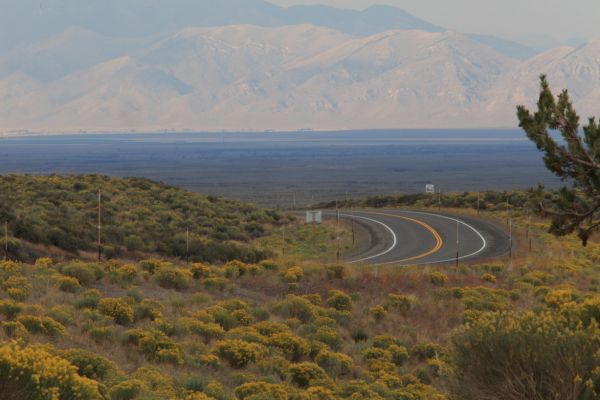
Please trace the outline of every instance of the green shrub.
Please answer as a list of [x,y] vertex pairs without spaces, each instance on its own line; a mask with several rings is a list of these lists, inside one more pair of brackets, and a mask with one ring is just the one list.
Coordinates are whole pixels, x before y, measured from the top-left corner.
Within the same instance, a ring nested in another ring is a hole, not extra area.
[[103,381],[115,376],[118,372],[116,365],[112,362],[92,352],[81,349],[73,349],[62,352],[62,356],[72,364],[77,367],[80,375],[91,379]]
[[331,327],[327,326],[322,326],[317,329],[315,333],[310,336],[312,340],[318,341],[327,345],[332,349],[335,350],[339,349],[342,343],[342,339],[337,330]]
[[228,281],[224,278],[220,277],[211,277],[206,279],[202,282],[204,286],[208,289],[213,289],[217,290],[222,291],[224,290],[226,286]]
[[23,304],[14,301],[8,300],[0,300],[0,314],[4,316],[7,320],[12,320],[18,316],[23,310]]
[[97,308],[98,304],[101,299],[101,293],[97,290],[91,289],[86,291],[85,291],[75,305],[78,308],[82,308],[93,309]]
[[303,388],[310,386],[314,382],[328,378],[326,372],[319,366],[313,363],[309,362],[303,362],[305,363],[294,364],[289,367],[288,371],[291,381],[296,385]]
[[341,376],[350,374],[353,368],[353,359],[342,353],[337,353],[324,349],[319,352],[314,361],[332,377],[336,378]]
[[345,266],[341,265],[330,265],[325,268],[327,277],[330,279],[343,279],[346,274]]
[[7,337],[11,339],[26,339],[29,333],[25,326],[21,322],[15,321],[8,321],[6,322],[0,322],[0,326],[2,330]]
[[511,295],[507,291],[499,290],[483,287],[472,287],[470,288],[463,288],[462,301],[465,307],[470,310],[491,311],[497,311],[509,309],[511,305],[509,300]]
[[64,326],[58,322],[51,318],[42,316],[41,317],[35,316],[26,315],[18,318],[18,322],[20,322],[30,333],[46,335],[52,337],[66,336],[67,332]]
[[70,293],[76,293],[81,287],[80,283],[79,282],[76,278],[68,277],[62,277],[58,279],[59,290]]
[[164,265],[169,265],[169,264],[161,260],[155,259],[148,259],[140,261],[140,265],[144,271],[145,271],[152,275],[153,274],[160,268]]
[[422,343],[413,347],[411,352],[413,356],[422,361],[437,358],[443,356],[447,353],[445,349],[440,345],[435,343]]
[[117,275],[119,280],[122,282],[126,283],[130,283],[134,281],[137,277],[138,276],[138,272],[137,268],[133,265],[126,264],[126,265],[121,266],[117,271]]
[[399,366],[403,365],[409,358],[409,354],[407,349],[403,346],[401,346],[394,344],[387,349],[391,356],[390,359],[393,363]]
[[255,362],[261,358],[265,353],[264,347],[260,345],[240,340],[226,340],[224,341],[217,342],[217,351],[220,357],[229,363],[234,368],[244,368],[247,364]]
[[138,304],[134,305],[134,321],[140,321],[146,319],[153,321],[163,318],[162,312],[163,306],[159,303],[155,301],[151,300],[144,299]]
[[139,396],[143,390],[145,386],[143,382],[139,380],[135,379],[131,379],[120,383],[112,387],[110,394],[111,400],[132,400]]
[[235,393],[239,400],[253,399],[288,400],[288,393],[283,385],[272,384],[264,382],[249,382],[243,384],[235,389]]
[[48,312],[47,315],[57,321],[64,325],[72,324],[75,318],[72,307],[64,305],[53,306]]
[[389,294],[384,306],[387,310],[391,310],[399,312],[402,314],[406,314],[410,311],[412,307],[414,302],[414,298],[410,296],[401,295],[397,294]]
[[104,275],[104,271],[102,267],[96,264],[89,264],[81,262],[72,262],[67,264],[60,267],[59,269],[61,273],[69,277],[77,279],[81,285],[89,286],[101,279]]
[[278,303],[275,307],[275,312],[286,318],[295,318],[304,323],[308,323],[314,319],[316,315],[315,307],[310,301],[302,297],[292,295],[288,295],[285,301]]
[[328,294],[328,298],[326,302],[327,306],[334,308],[339,311],[350,311],[352,308],[352,301],[351,297],[342,292],[338,290],[330,290]]
[[279,322],[267,321],[263,321],[253,325],[253,328],[261,334],[261,335],[269,337],[277,333],[285,333],[290,331],[289,326]]
[[[580,399],[599,398],[600,376],[597,367],[599,362],[600,334],[596,325],[586,327],[580,323],[572,324],[562,316],[552,313],[535,314],[530,312],[521,313],[497,312],[481,314],[478,319],[463,327],[453,338],[454,347],[453,356],[456,380],[453,386],[453,394],[458,398],[467,400],[484,398],[497,399],[517,398],[515,394],[524,399],[561,399],[565,398]],[[514,388],[519,388],[516,393]]]
[[205,278],[207,278],[211,275],[212,271],[209,267],[201,263],[194,263],[193,265],[192,263],[191,271],[193,279],[198,280]]
[[133,322],[134,315],[134,311],[132,307],[123,299],[119,298],[102,298],[98,304],[98,311],[102,314],[111,317],[117,324],[122,325],[127,325]]
[[263,260],[260,264],[261,267],[266,270],[271,271],[275,271],[279,270],[279,265],[278,267],[277,263],[272,260]]
[[90,337],[94,342],[98,343],[102,343],[113,342],[115,339],[115,334],[113,328],[108,326],[104,327],[94,327],[90,328],[87,332]]
[[434,286],[444,286],[448,281],[448,276],[441,272],[433,272],[429,274],[429,278],[431,282]]
[[29,297],[32,287],[27,278],[19,276],[9,276],[3,283],[2,281],[2,286],[5,290],[8,296],[12,299],[16,301],[25,301]]
[[156,281],[158,285],[166,289],[185,290],[191,286],[192,275],[189,271],[172,267],[161,267],[155,272],[154,276]]
[[376,305],[378,306],[371,307],[369,310],[369,314],[373,317],[376,322],[380,322],[384,320],[387,316],[387,312],[385,308],[381,305]]
[[219,324],[213,323],[208,323],[192,318],[179,318],[178,323],[179,329],[187,333],[191,333],[200,336],[207,343],[213,340],[221,339],[225,336],[225,331]]
[[304,275],[304,270],[303,272],[302,268],[295,266],[297,267],[292,267],[287,270],[286,271],[283,276],[283,280],[288,283],[295,283],[300,282]]
[[155,330],[151,331],[146,331],[138,329],[133,329],[126,332],[125,343],[136,346],[139,352],[145,355],[148,359],[171,364],[180,365],[184,363],[183,353],[180,347],[166,336],[164,333]]
[[308,354],[309,346],[305,340],[285,331],[284,333],[274,333],[267,341],[268,346],[277,348],[282,351],[283,355],[291,361],[297,361]]

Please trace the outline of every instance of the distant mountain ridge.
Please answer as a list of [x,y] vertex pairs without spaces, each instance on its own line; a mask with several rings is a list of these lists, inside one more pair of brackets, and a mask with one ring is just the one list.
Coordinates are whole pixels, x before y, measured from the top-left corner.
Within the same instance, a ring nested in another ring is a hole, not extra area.
[[268,28],[251,25],[231,25],[211,28],[191,27],[173,33],[141,38],[114,38],[77,28],[11,52],[9,57],[0,57],[0,132],[159,131],[280,130],[323,129],[508,127],[515,125],[515,105],[536,101],[538,75],[544,71],[557,87],[570,89],[583,116],[593,115],[600,101],[600,41],[582,47],[555,49],[524,61],[511,58],[468,36],[455,32],[428,32],[420,30],[392,30],[368,36],[350,35],[337,30],[310,25],[296,25]]
[[[362,11],[319,5],[306,5],[283,8],[262,0],[163,0],[151,2],[143,0],[92,0],[68,2],[64,0],[0,0],[0,55],[8,50],[55,35],[75,26],[103,35],[115,37],[143,37],[174,32],[189,26],[202,27],[247,24],[268,27],[278,27],[299,24],[308,24],[330,28],[353,35],[368,36],[390,30],[421,30],[431,32],[442,32],[447,30],[418,18],[399,8],[381,5],[372,6]],[[536,54],[534,50],[510,41],[483,35],[473,35],[472,38],[512,57],[526,58]]]

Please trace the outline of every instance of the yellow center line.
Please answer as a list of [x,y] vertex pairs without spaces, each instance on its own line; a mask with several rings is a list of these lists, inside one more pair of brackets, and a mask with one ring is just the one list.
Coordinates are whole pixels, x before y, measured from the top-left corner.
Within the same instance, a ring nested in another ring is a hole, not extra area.
[[371,214],[385,216],[409,221],[418,224],[424,228],[432,234],[436,242],[435,246],[430,250],[420,255],[408,258],[402,260],[394,261],[394,263],[401,263],[418,260],[434,254],[440,251],[443,246],[443,240],[441,236],[437,230],[428,224],[420,220],[403,216],[391,214],[374,212],[364,212],[362,213]]

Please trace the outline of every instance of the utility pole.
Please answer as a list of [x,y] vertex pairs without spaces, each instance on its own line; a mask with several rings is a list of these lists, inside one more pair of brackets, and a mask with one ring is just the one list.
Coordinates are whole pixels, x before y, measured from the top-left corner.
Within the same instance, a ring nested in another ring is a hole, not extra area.
[[477,192],[477,215],[479,215],[480,211],[480,192]]
[[101,231],[101,200],[102,200],[101,196],[101,192],[99,189],[98,193],[97,222],[97,237],[98,257],[98,261],[101,261],[102,257],[102,252]]
[[529,252],[533,251],[532,250],[532,239],[530,230],[531,220],[531,215],[528,214],[527,221],[527,225],[526,238],[528,239],[529,245]]
[[351,219],[352,227],[352,241],[353,247],[355,244],[355,223],[354,214],[350,214],[352,215]]
[[285,226],[283,226],[282,229],[282,256],[285,256],[286,250],[286,235]]
[[187,227],[186,230],[186,263],[189,263],[189,227]]
[[512,248],[513,244],[512,233],[512,219],[509,219],[509,258],[512,258]]
[[456,223],[456,267],[460,266],[459,265],[459,259],[460,241],[459,233],[460,221],[458,217],[457,216]]
[[441,211],[442,203],[442,193],[440,188],[438,191],[438,211]]
[[8,222],[6,219],[4,226],[5,245],[5,252],[4,259],[6,260],[8,257]]
[[510,218],[510,208],[509,197],[507,194],[506,205],[507,221],[507,225],[509,224]]
[[336,259],[336,263],[339,264],[340,262],[340,216],[337,199],[336,201],[336,205],[337,221],[336,235],[337,233],[337,246]]

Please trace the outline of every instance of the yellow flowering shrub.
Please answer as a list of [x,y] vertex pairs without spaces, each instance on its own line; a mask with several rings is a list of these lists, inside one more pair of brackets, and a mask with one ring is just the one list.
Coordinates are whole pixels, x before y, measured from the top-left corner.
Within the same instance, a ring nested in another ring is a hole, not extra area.
[[2,390],[1,397],[5,399],[40,399],[57,400],[61,399],[84,400],[104,400],[105,398],[101,393],[101,387],[98,382],[79,375],[76,367],[70,364],[67,360],[52,355],[42,348],[37,346],[31,346],[27,348],[22,348],[16,344],[12,343],[0,347],[0,386]]
[[302,268],[295,266],[297,267],[292,267],[288,269],[287,269],[283,275],[283,280],[288,283],[296,283],[301,281],[304,275],[304,270],[303,272]]
[[46,335],[52,337],[66,336],[67,332],[64,326],[50,317],[25,315],[18,318],[18,322],[20,322],[30,333]]
[[307,341],[299,337],[287,332],[282,333],[274,333],[267,341],[267,346],[279,349],[285,357],[292,361],[297,361],[308,354],[309,349],[309,345]]
[[429,278],[431,282],[434,286],[444,286],[448,281],[448,276],[445,274],[441,272],[433,272],[429,274]]
[[22,301],[26,300],[29,296],[32,287],[27,278],[20,276],[13,275],[7,278],[2,284],[3,287],[10,298],[17,301]]
[[337,290],[329,290],[328,297],[326,302],[327,306],[334,308],[339,311],[350,311],[352,308],[352,301],[350,296],[341,291]]
[[322,380],[327,379],[327,375],[325,371],[321,367],[316,364],[309,362],[303,362],[305,363],[293,364],[288,368],[288,373],[292,382],[296,385],[303,388],[309,387],[313,382]]
[[389,294],[384,306],[386,310],[400,312],[401,314],[405,314],[409,312],[413,306],[415,301],[414,297],[410,296],[403,295],[397,294]]
[[104,298],[99,301],[98,306],[98,311],[102,314],[111,317],[116,323],[121,325],[125,325],[129,324],[133,322],[134,314],[134,309],[124,299],[114,298]]
[[75,278],[64,276],[59,278],[58,279],[58,284],[59,290],[70,293],[76,293],[81,287],[79,281]]
[[13,319],[23,311],[24,305],[11,300],[0,300],[0,315],[4,316],[6,319],[11,320]]
[[387,312],[385,308],[381,305],[376,305],[378,306],[371,307],[369,310],[369,314],[373,317],[376,322],[380,322],[384,320],[387,316]]
[[35,262],[35,267],[40,268],[48,268],[53,265],[53,261],[52,259],[48,257],[43,257],[45,258],[38,258]]
[[465,400],[487,398],[501,399],[513,397],[515,387],[520,387],[519,398],[561,399],[565,398],[582,399],[591,399],[600,397],[600,375],[597,370],[600,363],[600,330],[595,322],[587,327],[580,323],[571,321],[554,312],[532,313],[496,312],[482,314],[479,318],[461,328],[454,336],[454,368],[458,372],[455,376],[454,396]]
[[258,361],[266,352],[264,346],[255,343],[251,343],[240,340],[226,340],[217,342],[217,352],[221,358],[228,362],[233,368],[244,368],[247,364]]
[[337,378],[337,377],[350,374],[354,365],[352,358],[345,354],[333,352],[326,349],[322,349],[315,358],[315,362],[322,368],[332,377]]
[[283,385],[273,384],[262,382],[249,382],[239,386],[235,389],[235,393],[238,399],[243,400],[253,398],[257,398],[275,400],[288,400],[288,393]]

